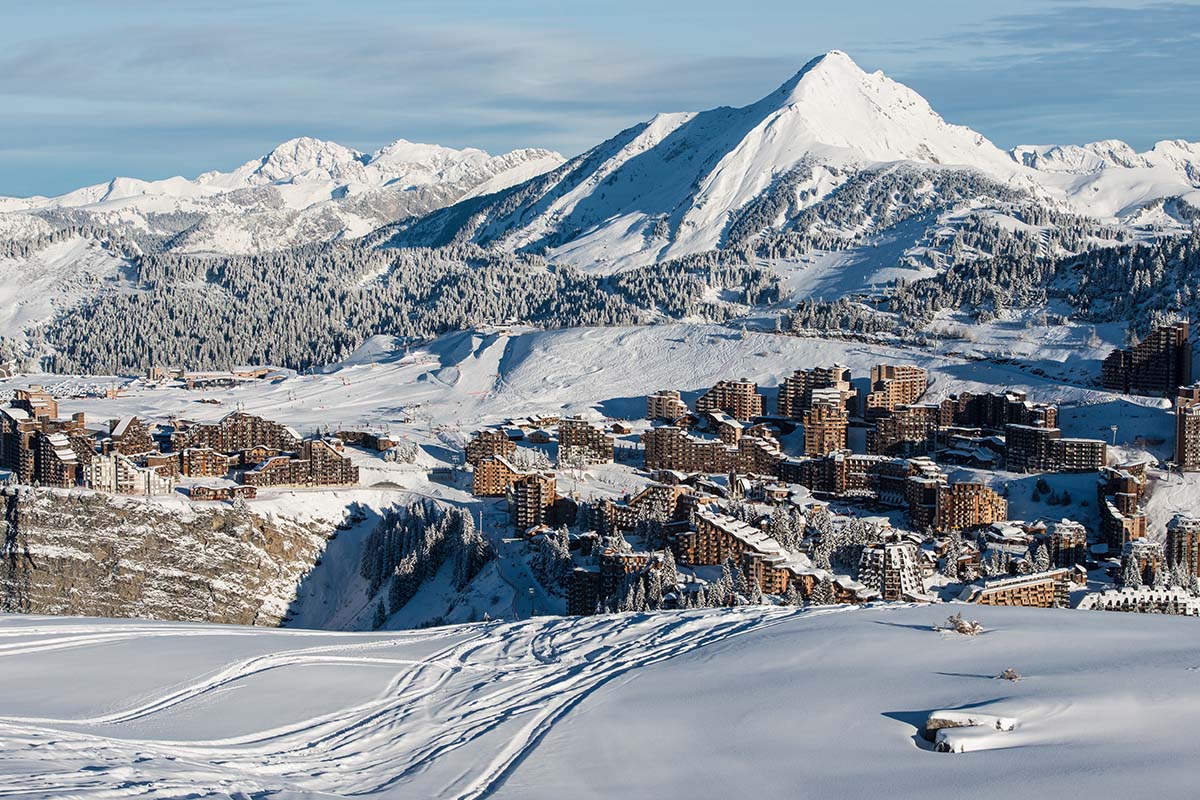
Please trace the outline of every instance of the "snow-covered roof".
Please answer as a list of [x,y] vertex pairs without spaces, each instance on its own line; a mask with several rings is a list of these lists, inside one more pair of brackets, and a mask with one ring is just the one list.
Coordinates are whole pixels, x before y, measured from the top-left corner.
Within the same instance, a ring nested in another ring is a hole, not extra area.
[[2,408],[0,410],[12,419],[16,421],[26,421],[32,418],[26,410],[9,405]]

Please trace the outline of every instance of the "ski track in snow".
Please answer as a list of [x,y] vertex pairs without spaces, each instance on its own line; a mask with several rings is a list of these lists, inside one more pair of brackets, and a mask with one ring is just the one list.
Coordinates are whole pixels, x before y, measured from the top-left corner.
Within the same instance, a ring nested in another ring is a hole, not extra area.
[[[760,613],[681,613],[667,622],[637,615],[593,620],[547,619],[366,637],[302,632],[280,634],[289,637],[316,636],[326,643],[249,657],[112,713],[77,720],[0,716],[0,797],[256,797],[283,791],[289,796],[381,794],[410,797],[483,798],[493,792],[559,721],[601,685],[653,664],[793,618],[797,610],[764,608]],[[137,720],[166,719],[185,704],[219,699],[219,692],[251,676],[321,663],[339,665],[349,680],[355,665],[396,665],[396,674],[375,699],[309,719],[232,738],[187,742],[121,736],[120,726]],[[0,659],[151,637],[263,635],[260,631],[152,624],[101,626],[23,625],[0,621]],[[405,658],[405,644],[450,641],[423,658]],[[467,747],[466,757],[448,757]]]

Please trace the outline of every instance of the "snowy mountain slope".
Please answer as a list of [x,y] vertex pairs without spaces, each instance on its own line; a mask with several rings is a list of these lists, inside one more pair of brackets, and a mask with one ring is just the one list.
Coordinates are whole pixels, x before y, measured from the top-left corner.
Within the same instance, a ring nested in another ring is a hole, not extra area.
[[28,257],[0,257],[0,335],[22,337],[30,327],[47,321],[57,313],[96,293],[101,286],[125,286],[129,271],[129,263],[93,239],[75,236],[53,243]]
[[662,114],[622,133],[538,180],[491,201],[438,215],[425,226],[426,232],[500,242],[506,246],[545,248],[580,267],[597,260],[629,265],[718,247],[733,214],[803,164],[806,178],[789,186],[803,208],[843,183],[847,172],[897,161],[909,161],[929,167],[950,166],[975,170],[1001,180],[1015,179],[1023,170],[1004,153],[974,131],[944,122],[918,94],[878,73],[866,74],[844,53],[834,51],[814,60],[770,95],[744,108],[720,108],[698,113]]
[[311,137],[286,141],[267,154],[228,172],[207,172],[192,180],[176,177],[154,182],[122,177],[53,198],[3,198],[0,202],[0,233],[15,237],[36,230],[38,219],[123,229],[169,239],[168,249],[191,252],[247,253],[312,243],[339,236],[356,237],[393,220],[425,213],[478,192],[494,192],[521,182],[561,163],[563,158],[547,150],[524,149],[493,157],[478,149],[459,150],[398,140],[371,155]]
[[[616,136],[537,180],[496,196],[438,211],[392,238],[394,244],[436,244],[465,240],[533,250],[586,269],[610,270],[742,243],[745,237],[729,237],[750,218],[749,234],[789,230],[807,208],[828,200],[827,216],[856,216],[844,237],[885,230],[897,221],[894,207],[884,211],[895,185],[883,180],[872,191],[857,191],[842,202],[842,189],[865,176],[899,174],[910,182],[932,184],[924,190],[936,196],[925,208],[952,208],[972,199],[993,203],[1018,199],[1063,211],[1117,220],[1150,201],[1189,194],[1200,185],[1200,145],[1166,141],[1145,155],[1117,142],[1062,148],[1019,148],[1007,154],[974,130],[945,122],[919,94],[877,72],[868,74],[838,50],[815,59],[770,95],[746,107],[659,115]],[[948,171],[971,183],[965,196],[951,194],[938,184]]]
[[[898,797],[923,796],[933,784],[949,796],[1004,798],[1027,794],[1052,797],[1187,796],[1198,747],[1190,731],[1200,704],[1193,677],[1196,664],[1189,619],[1060,610],[975,608],[986,633],[973,639],[932,631],[949,610],[925,607],[805,610],[748,607],[733,609],[482,624],[385,634],[343,634],[66,618],[0,617],[0,775],[9,794],[25,797],[333,797],[524,798],[798,796],[876,797],[882,784]],[[1015,730],[956,734],[975,751],[961,756],[932,752],[918,731],[932,710],[961,709],[1015,719]],[[992,678],[1010,666],[1025,677],[1015,683]],[[88,681],[79,681],[78,664],[87,663]]]

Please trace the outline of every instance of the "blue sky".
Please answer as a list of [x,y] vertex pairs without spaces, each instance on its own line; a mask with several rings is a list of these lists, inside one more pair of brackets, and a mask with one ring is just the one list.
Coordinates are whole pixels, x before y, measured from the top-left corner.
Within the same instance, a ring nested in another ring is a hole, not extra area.
[[1000,145],[1122,138],[1141,148],[1163,138],[1200,138],[1200,2],[1093,2],[1086,0],[943,1],[671,0],[577,3],[543,0],[405,2],[285,0],[155,0],[22,2],[0,0],[0,195],[54,194],[119,175],[153,178],[231,168],[294,136],[312,135],[369,151],[397,138],[503,151],[522,146],[544,146],[572,155],[657,112],[746,104],[769,92],[816,54],[845,49],[867,70],[879,69],[920,91],[947,120],[972,126]]

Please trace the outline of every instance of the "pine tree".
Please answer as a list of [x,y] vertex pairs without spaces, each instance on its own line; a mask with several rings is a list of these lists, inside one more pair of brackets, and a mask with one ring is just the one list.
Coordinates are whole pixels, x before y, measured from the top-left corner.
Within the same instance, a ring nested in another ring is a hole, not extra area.
[[826,578],[820,578],[815,582],[812,593],[809,600],[811,605],[831,605],[836,602],[834,589],[832,581]]
[[1158,566],[1153,568],[1152,585],[1154,589],[1159,590],[1168,588],[1168,579],[1167,570],[1165,564],[1160,563]]
[[942,574],[953,582],[959,580],[959,560],[962,553],[962,543],[961,536],[956,532],[951,532],[947,539],[947,543],[942,565]]
[[1143,584],[1141,571],[1135,558],[1127,558],[1123,566],[1121,583],[1126,588],[1140,588]]
[[377,604],[374,613],[372,624],[372,630],[378,630],[386,624],[387,616],[382,599]]
[[1049,570],[1051,566],[1049,551],[1045,542],[1039,542],[1036,546],[1033,553],[1033,567],[1036,572],[1044,572]]

